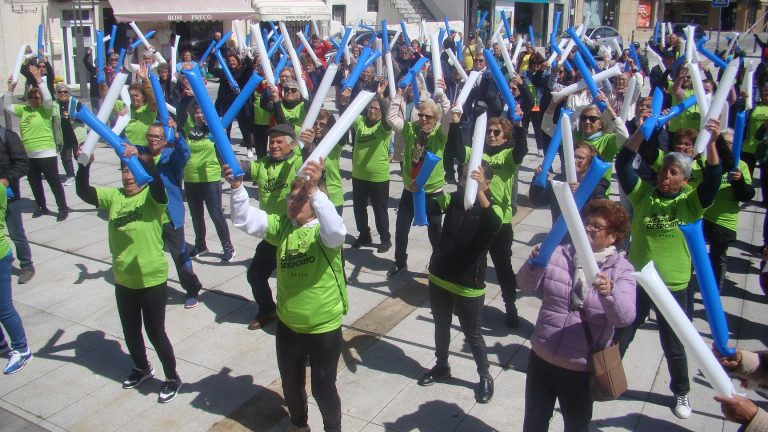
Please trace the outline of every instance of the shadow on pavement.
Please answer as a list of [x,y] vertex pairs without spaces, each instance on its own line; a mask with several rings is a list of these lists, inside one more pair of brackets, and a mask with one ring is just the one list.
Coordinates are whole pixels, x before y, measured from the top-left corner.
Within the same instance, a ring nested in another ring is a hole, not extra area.
[[[385,428],[397,431],[431,431],[438,430],[443,431],[454,430],[459,423],[465,423],[472,426],[465,429],[478,432],[495,430],[494,428],[478,419],[465,413],[458,404],[438,400],[423,403],[415,412],[403,416],[392,422],[386,422],[382,424]],[[432,419],[425,423],[424,419]]]

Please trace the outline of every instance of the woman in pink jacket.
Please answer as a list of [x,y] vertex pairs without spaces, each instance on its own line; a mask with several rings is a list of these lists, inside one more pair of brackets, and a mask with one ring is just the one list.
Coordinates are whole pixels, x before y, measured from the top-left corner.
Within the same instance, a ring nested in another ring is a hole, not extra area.
[[[615,327],[623,327],[632,323],[635,315],[635,282],[631,275],[633,267],[615,247],[627,234],[631,225],[628,214],[618,203],[603,199],[589,202],[583,210],[585,229],[600,270],[592,287],[587,286],[583,269],[571,243],[558,246],[546,267],[535,266],[530,261],[523,266],[518,274],[518,286],[521,290],[541,292],[542,304],[531,340],[532,350],[530,355],[526,383],[524,432],[547,431],[553,413],[555,401],[559,400],[566,432],[587,431],[592,417],[592,400],[590,394],[590,376],[587,360],[592,349],[603,349],[611,344]],[[581,316],[586,317],[594,342],[594,347],[589,346]],[[539,255],[537,246],[530,256]]]

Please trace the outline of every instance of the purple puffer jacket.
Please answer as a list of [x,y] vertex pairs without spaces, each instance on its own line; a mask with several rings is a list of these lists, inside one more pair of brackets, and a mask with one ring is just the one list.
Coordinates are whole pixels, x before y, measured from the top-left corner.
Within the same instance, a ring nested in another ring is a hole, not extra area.
[[[578,310],[570,308],[570,298],[572,287],[573,263],[574,247],[569,244],[557,247],[545,269],[528,263],[524,264],[517,275],[517,288],[530,292],[542,290],[543,299],[531,341],[533,350],[539,357],[556,366],[575,371],[588,371],[587,359],[590,350]],[[584,301],[584,308],[596,345],[602,349],[609,345],[613,336],[615,327],[624,327],[630,325],[635,317],[636,283],[631,273],[635,270],[626,258],[617,252],[606,260],[600,271],[608,276],[614,283],[611,295],[605,296],[599,295],[596,290],[590,288]]]

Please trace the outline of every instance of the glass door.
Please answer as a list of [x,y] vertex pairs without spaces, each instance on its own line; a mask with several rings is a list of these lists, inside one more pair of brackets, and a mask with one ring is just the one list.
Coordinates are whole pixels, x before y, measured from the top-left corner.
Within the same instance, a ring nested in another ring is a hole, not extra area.
[[62,27],[64,47],[65,75],[65,79],[68,85],[76,85],[78,82],[78,66],[77,62],[82,60],[77,58],[77,40],[82,33],[83,45],[86,48],[91,47],[93,40],[94,26],[90,9],[81,9],[79,10],[62,10]]

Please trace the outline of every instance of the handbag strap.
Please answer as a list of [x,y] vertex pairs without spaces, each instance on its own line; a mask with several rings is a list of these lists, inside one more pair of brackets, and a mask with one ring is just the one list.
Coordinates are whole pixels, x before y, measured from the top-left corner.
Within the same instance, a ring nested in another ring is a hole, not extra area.
[[582,307],[578,309],[579,313],[586,337],[589,346],[591,351],[595,351],[594,344],[594,340],[592,335],[591,330],[587,321],[586,315]]

